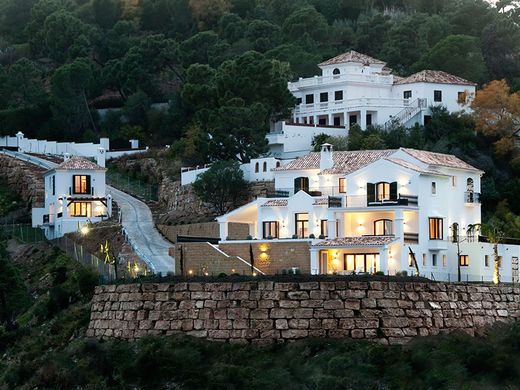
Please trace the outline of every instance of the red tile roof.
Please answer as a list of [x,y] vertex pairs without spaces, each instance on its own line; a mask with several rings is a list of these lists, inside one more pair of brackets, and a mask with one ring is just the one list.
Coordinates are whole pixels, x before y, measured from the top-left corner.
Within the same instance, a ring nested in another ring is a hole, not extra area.
[[460,85],[469,85],[473,86],[477,84],[462,78],[442,71],[432,70],[424,70],[417,73],[411,75],[405,78],[398,79],[393,83],[398,85],[402,84],[421,83],[453,84]]
[[104,168],[91,161],[77,156],[74,156],[58,165],[53,169],[60,170],[106,170]]
[[361,236],[359,237],[352,237],[336,238],[328,240],[321,241],[312,246],[327,247],[375,247],[384,246],[392,243],[398,240],[393,236]]
[[400,148],[405,152],[411,156],[424,163],[430,165],[461,169],[472,170],[478,170],[478,169],[465,162],[457,157],[453,155],[420,150],[405,148]]
[[261,207],[284,207],[288,205],[288,200],[286,199],[272,199],[263,204]]
[[[391,155],[397,150],[365,150],[363,151],[335,151],[332,155],[334,164],[332,168],[322,171],[323,174],[347,174],[357,170],[362,167],[380,159]],[[313,152],[292,161],[281,167],[272,170],[277,171],[304,170],[315,169],[319,169],[320,165],[320,152]]]
[[387,160],[403,167],[417,172],[423,174],[438,175],[445,176],[447,175],[433,168],[422,168],[408,161],[393,157],[388,157],[384,159]]
[[352,62],[361,63],[365,65],[376,64],[383,64],[381,65],[387,64],[380,60],[376,59],[364,54],[351,50],[351,51],[339,55],[323,62],[317,66],[322,66]]

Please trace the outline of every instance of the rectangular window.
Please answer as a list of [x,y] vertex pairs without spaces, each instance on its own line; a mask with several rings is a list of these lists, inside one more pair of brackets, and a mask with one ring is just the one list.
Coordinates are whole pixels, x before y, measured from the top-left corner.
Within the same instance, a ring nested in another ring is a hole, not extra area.
[[372,114],[366,114],[366,124],[367,126],[371,126],[372,124]]
[[459,104],[464,104],[466,101],[466,93],[464,92],[458,92],[458,93],[457,97],[458,96],[457,100]]
[[55,195],[55,176],[52,176],[51,181],[52,195]]
[[302,102],[302,98],[300,97],[298,98],[297,99],[297,103],[295,104],[300,105]]
[[412,91],[410,90],[406,91],[404,91],[403,94],[403,98],[406,99],[410,99],[412,96]]
[[427,266],[427,256],[424,252],[423,255],[423,266]]
[[264,221],[263,224],[263,237],[264,239],[269,238],[278,238],[278,222],[276,221]]
[[326,92],[322,92],[324,93],[320,93],[320,102],[328,102],[328,93]]
[[321,220],[320,223],[320,235],[326,237],[328,236],[328,220]]
[[343,92],[342,90],[340,91],[335,91],[335,101],[338,101],[343,100]]
[[326,124],[326,119],[324,118],[319,118],[318,120],[318,124],[321,125],[326,125],[327,123]]
[[381,183],[377,183],[376,190],[376,200],[379,201],[390,200],[390,183],[389,183],[379,182]]
[[460,266],[469,266],[469,256],[467,255],[460,255],[459,258],[459,262]]
[[346,179],[344,178],[339,178],[339,193],[346,193]]
[[441,218],[429,218],[429,236],[430,240],[442,240],[443,238],[443,219]]
[[447,259],[446,255],[443,255],[442,258],[442,266],[445,267],[447,266]]
[[440,90],[434,90],[434,101],[437,102],[442,102],[442,91]]
[[489,255],[485,255],[484,259],[485,267],[489,267]]
[[437,266],[437,254],[432,254],[432,266],[435,267]]
[[349,126],[353,126],[353,125],[357,124],[357,115],[350,115],[349,118]]
[[455,187],[457,186],[457,178],[456,176],[452,176],[452,186]]
[[333,118],[334,124],[334,126],[340,126],[341,124],[340,125],[341,121],[341,118],[339,117],[335,117]]
[[73,217],[92,217],[92,203],[90,202],[72,202],[70,206],[70,215]]
[[436,194],[436,182],[432,182],[431,185],[431,194],[434,195]]
[[295,229],[296,227],[295,234],[296,234],[298,238],[306,238],[308,235],[308,213],[296,213],[295,216]]
[[76,194],[90,194],[90,176],[86,175],[73,175],[73,193]]
[[408,254],[408,261],[409,267],[415,267],[412,254]]
[[306,104],[313,104],[314,102],[314,95],[312,94],[307,94],[305,98],[306,102]]

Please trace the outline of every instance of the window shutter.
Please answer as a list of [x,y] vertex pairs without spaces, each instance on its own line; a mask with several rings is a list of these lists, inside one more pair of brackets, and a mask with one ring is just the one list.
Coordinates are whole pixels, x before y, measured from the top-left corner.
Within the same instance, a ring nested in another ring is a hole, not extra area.
[[390,184],[390,200],[397,200],[397,182],[393,182],[391,183]]
[[294,180],[294,192],[296,193],[301,190],[301,178],[299,177],[295,179]]
[[91,183],[91,177],[92,176],[88,175],[86,177],[86,184],[87,190],[87,194],[92,194]]
[[373,183],[367,183],[367,206],[370,202],[374,202],[375,200],[375,184]]

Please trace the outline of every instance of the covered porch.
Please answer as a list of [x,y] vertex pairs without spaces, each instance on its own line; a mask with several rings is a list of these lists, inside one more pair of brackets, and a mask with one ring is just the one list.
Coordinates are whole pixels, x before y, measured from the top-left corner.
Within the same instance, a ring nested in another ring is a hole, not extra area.
[[366,273],[373,274],[377,272],[389,273],[399,267],[399,242],[395,236],[365,236],[361,237],[347,237],[321,241],[311,246],[310,255],[312,274],[353,274]]

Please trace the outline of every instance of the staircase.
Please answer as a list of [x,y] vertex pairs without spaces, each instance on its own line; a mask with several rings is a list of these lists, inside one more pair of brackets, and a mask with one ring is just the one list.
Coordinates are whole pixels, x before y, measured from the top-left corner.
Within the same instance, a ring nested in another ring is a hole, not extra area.
[[427,99],[423,98],[421,99],[417,99],[413,101],[406,107],[401,111],[395,115],[390,118],[386,123],[385,121],[384,128],[386,132],[393,128],[402,125],[419,113],[421,111],[427,107]]

